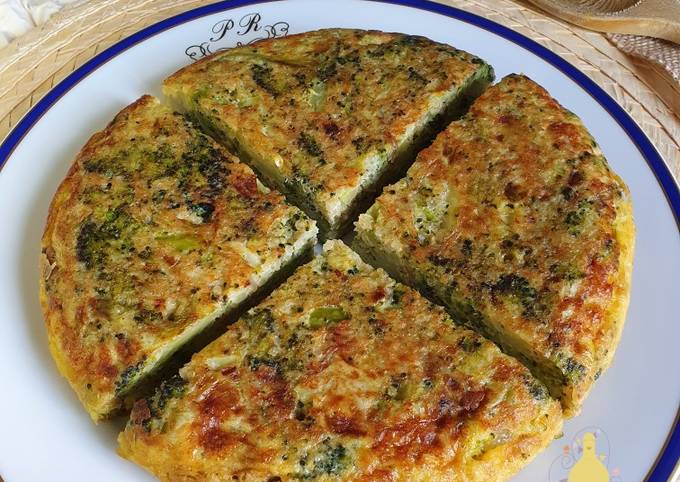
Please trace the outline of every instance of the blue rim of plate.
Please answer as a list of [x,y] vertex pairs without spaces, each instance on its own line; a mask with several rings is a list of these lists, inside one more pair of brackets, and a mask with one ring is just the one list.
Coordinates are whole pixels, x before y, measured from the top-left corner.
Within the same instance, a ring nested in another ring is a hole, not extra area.
[[[427,0],[365,0],[415,8],[447,16],[473,25],[488,31],[520,46],[554,66],[582,88],[608,112],[619,124],[639,150],[653,172],[670,206],[677,224],[680,224],[680,188],[659,153],[638,125],[614,99],[582,72],[558,55],[531,39],[507,27],[469,12]],[[50,107],[81,80],[109,60],[138,43],[165,30],[200,17],[244,6],[286,0],[226,0],[192,9],[149,26],[123,39],[95,56],[73,72],[48,92],[21,120],[0,145],[0,170],[25,135]],[[661,453],[651,468],[646,480],[652,482],[666,482],[670,477],[680,456],[680,427],[677,415],[673,428]]]

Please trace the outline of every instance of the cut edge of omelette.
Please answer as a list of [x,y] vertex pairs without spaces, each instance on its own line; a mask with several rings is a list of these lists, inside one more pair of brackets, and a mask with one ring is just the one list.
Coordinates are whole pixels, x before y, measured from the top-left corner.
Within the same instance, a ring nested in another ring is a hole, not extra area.
[[[59,344],[52,336],[48,336],[48,343],[51,354],[60,373],[69,383],[93,421],[97,423],[106,420],[119,413],[122,408],[129,410],[128,402],[138,394],[147,392],[149,388],[148,383],[156,384],[156,375],[163,370],[166,364],[176,352],[191,343],[211,328],[220,319],[237,310],[252,297],[257,297],[259,291],[281,272],[289,271],[305,261],[311,255],[316,240],[315,233],[308,232],[311,236],[300,237],[292,247],[292,251],[280,259],[280,263],[270,266],[271,273],[267,276],[259,276],[251,289],[245,289],[229,299],[226,303],[209,315],[194,322],[181,333],[173,338],[164,346],[156,350],[140,364],[134,366],[134,374],[127,379],[125,388],[107,396],[93,397],[93,393],[83,388],[82,384],[72,379],[77,376],[68,360],[63,357]],[[44,254],[41,258],[41,272],[52,269]],[[47,298],[41,285],[40,295],[41,305],[47,306]]]
[[[493,67],[476,57],[476,69],[462,83],[430,97],[428,108],[419,114],[419,119],[409,126],[398,141],[397,145],[387,159],[379,153],[360,157],[367,173],[362,176],[359,184],[325,201],[316,200],[306,184],[284,176],[276,167],[277,159],[268,159],[261,156],[241,130],[235,130],[201,108],[194,99],[198,89],[186,85],[177,79],[179,75],[184,75],[202,64],[227,54],[221,50],[175,73],[164,81],[162,91],[169,104],[178,111],[186,115],[231,149],[257,172],[269,186],[282,192],[289,200],[317,222],[322,239],[332,239],[344,235],[360,213],[367,209],[382,187],[400,177],[412,162],[419,151],[428,145],[447,124],[464,113],[469,105],[494,79]],[[270,39],[257,42],[249,47],[265,46],[282,39]],[[303,37],[309,33],[317,33],[321,31],[312,31],[284,37],[285,41]],[[239,47],[227,51],[234,52],[248,47]]]
[[[558,360],[552,353],[547,354],[536,349],[521,338],[458,299],[453,291],[424,273],[405,256],[398,241],[379,234],[382,214],[378,201],[354,223],[356,235],[351,246],[367,261],[383,268],[393,276],[415,287],[432,300],[441,303],[455,319],[463,322],[499,345],[504,351],[520,360],[538,378],[548,387],[552,396],[561,401],[565,417],[570,418],[579,414],[583,402],[597,379],[610,365],[622,333],[629,301],[635,238],[635,230],[631,200],[627,187],[618,175],[610,170],[609,175],[621,188],[623,196],[616,206],[616,217],[613,223],[615,236],[620,249],[617,269],[612,278],[612,294],[606,310],[602,328],[606,335],[603,345],[592,353],[599,353],[599,357],[588,367],[576,367],[584,371],[577,379],[570,377],[568,360],[564,367],[564,360]],[[606,162],[598,146],[594,146],[592,155]],[[581,128],[585,130],[585,126],[578,120]],[[506,78],[517,77],[515,73]],[[518,77],[534,82],[524,76]],[[440,136],[446,136],[446,130]]]
[[303,262],[310,254],[316,241],[317,229],[313,220],[308,219],[295,207],[289,205],[286,215],[280,220],[297,219],[293,223],[291,243],[286,246],[282,255],[275,259],[266,261],[252,277],[248,285],[234,291],[209,314],[191,322],[183,329],[136,363],[119,374],[114,389],[103,393],[93,389],[84,383],[82,367],[76,367],[63,351],[70,349],[55,327],[74,321],[65,319],[59,307],[61,301],[48,293],[47,284],[51,276],[58,275],[59,266],[54,254],[55,250],[58,211],[68,207],[71,185],[79,170],[79,161],[91,144],[106,138],[123,114],[133,114],[137,109],[159,108],[170,113],[154,96],[145,95],[120,111],[105,129],[94,134],[80,151],[54,196],[51,203],[41,243],[39,296],[43,313],[48,329],[48,342],[50,351],[59,371],[67,380],[94,422],[109,418],[123,408],[129,397],[148,391],[147,381],[154,383],[154,378],[174,353],[191,341],[197,338],[223,316],[237,310],[249,299],[268,287],[279,274],[293,268]]
[[[481,413],[474,412],[456,426],[456,456],[444,465],[433,461],[440,456],[427,454],[422,460],[385,461],[390,472],[380,469],[377,474],[389,473],[399,480],[429,480],[432,476],[445,477],[454,472],[465,480],[480,482],[504,481],[515,474],[561,433],[562,419],[560,404],[549,397],[544,386],[532,376],[526,368],[500,351],[494,344],[467,329],[456,326],[440,308],[428,303],[410,288],[393,282],[383,270],[371,267],[339,240],[325,242],[322,254],[297,271],[310,270],[310,266],[325,266],[328,271],[374,276],[394,288],[412,293],[416,301],[441,316],[429,321],[450,329],[451,342],[465,353],[452,370],[460,371],[486,387],[489,383],[489,400],[480,406]],[[227,479],[233,474],[239,474],[239,480],[297,480],[295,464],[287,462],[289,457],[277,457],[277,440],[257,436],[272,453],[270,463],[255,459],[248,461],[237,460],[238,466],[225,465],[218,453],[202,455],[204,450],[193,445],[181,431],[193,423],[189,411],[207,397],[211,399],[209,411],[211,427],[220,427],[224,430],[241,430],[239,421],[245,417],[253,424],[257,423],[241,410],[233,421],[228,407],[198,386],[222,387],[219,380],[236,375],[240,357],[245,353],[244,363],[252,358],[249,351],[225,351],[226,334],[195,355],[179,374],[163,383],[153,396],[137,401],[126,428],[118,435],[119,455],[138,464],[164,481],[210,479]],[[343,463],[326,464],[310,457],[309,463],[314,465],[313,473],[304,480],[352,480],[356,477],[373,477],[363,471],[366,466],[352,466],[352,460],[373,460],[383,462],[378,452],[374,453],[371,436],[356,428],[337,438],[319,435],[319,445],[327,444]],[[486,417],[512,418],[512,430],[494,435],[494,427],[485,425]],[[304,423],[298,403],[291,410],[287,423]],[[286,283],[294,287],[310,280],[293,275]],[[315,326],[314,330],[329,330],[337,321]],[[335,379],[339,388],[343,382],[361,383],[353,378]],[[487,377],[486,368],[495,371],[493,382]],[[244,320],[240,320],[229,328],[235,331]],[[409,396],[396,389],[394,397]],[[532,403],[521,402],[513,397],[528,398]],[[276,434],[287,429],[279,426],[273,429]],[[520,387],[524,387],[521,394],[511,395]],[[440,449],[445,453],[453,448],[444,446]],[[496,378],[501,372],[506,374],[503,380]],[[279,422],[267,422],[269,428]],[[324,418],[320,413],[314,412],[317,418]],[[291,393],[299,392],[297,384]],[[242,370],[255,370],[251,365]],[[256,448],[243,441],[256,453]],[[182,442],[173,441],[178,435]],[[410,366],[402,366],[406,373]]]

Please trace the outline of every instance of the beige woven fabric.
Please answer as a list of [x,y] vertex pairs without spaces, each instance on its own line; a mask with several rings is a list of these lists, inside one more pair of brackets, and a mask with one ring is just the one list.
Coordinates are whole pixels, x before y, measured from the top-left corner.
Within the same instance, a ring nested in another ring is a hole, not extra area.
[[[585,30],[545,16],[523,2],[515,3],[509,0],[439,0],[446,4],[475,13],[513,29],[535,40],[560,55],[589,76],[630,113],[654,143],[678,179],[680,173],[680,86],[662,66],[624,54],[611,44],[605,35]],[[200,0],[100,0],[67,7],[44,24],[32,30],[0,50],[0,139],[4,137],[29,109],[58,82],[97,53],[136,31],[180,12],[206,4]]]
[[666,69],[676,82],[680,82],[680,45],[665,40],[642,36],[618,34],[607,34],[611,41],[620,49],[629,54],[644,58],[656,63]]

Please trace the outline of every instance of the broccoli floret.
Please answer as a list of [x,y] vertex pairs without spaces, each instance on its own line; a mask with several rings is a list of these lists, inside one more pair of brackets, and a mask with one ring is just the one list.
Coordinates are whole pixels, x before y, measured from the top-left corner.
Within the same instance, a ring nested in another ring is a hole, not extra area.
[[145,418],[133,422],[140,424],[146,432],[162,427],[162,418],[163,412],[168,402],[172,399],[181,397],[186,392],[186,381],[177,374],[165,381],[158,387],[153,395],[142,401],[148,409]]
[[275,328],[275,324],[272,312],[267,308],[253,308],[246,313],[242,318],[250,330],[257,331],[263,330],[269,332],[273,332]]
[[119,206],[107,212],[102,223],[98,226],[90,217],[81,224],[76,243],[76,259],[85,264],[86,268],[90,270],[102,267],[107,258],[106,247],[117,241],[120,248],[130,248],[129,236],[137,227],[135,220],[126,212],[124,206]]
[[214,208],[213,204],[205,202],[200,203],[190,204],[190,209],[193,213],[200,217],[203,223],[209,222],[213,212],[214,212]]
[[303,132],[298,135],[298,145],[306,152],[310,155],[317,157],[322,156],[323,152],[322,150],[314,138],[310,135]]
[[160,410],[162,410],[170,399],[180,397],[184,392],[186,388],[186,381],[178,375],[174,375],[173,377],[163,382],[157,391],[154,397],[155,406]]
[[273,83],[272,72],[271,66],[254,63],[251,66],[251,75],[255,83],[261,88],[273,96],[277,96],[278,92]]
[[300,471],[294,475],[296,479],[303,480],[312,480],[325,475],[339,475],[347,469],[350,461],[347,449],[341,443],[332,444],[329,439],[325,439],[322,444],[319,451],[313,455],[307,453],[300,457],[298,463],[300,467]]
[[484,283],[483,287],[497,293],[508,295],[512,296],[523,308],[522,315],[531,318],[537,318],[546,311],[547,307],[541,302],[541,297],[539,293],[530,283],[526,278],[513,274],[504,274],[499,277],[495,283]]
[[118,379],[115,384],[115,392],[117,396],[130,388],[130,386],[135,380],[144,366],[145,362],[144,358],[137,363],[133,365],[128,366],[120,375]]
[[98,234],[98,230],[96,224],[90,221],[86,221],[81,225],[76,244],[76,257],[78,261],[84,263],[88,269],[93,269],[94,266],[100,264],[103,260],[105,255],[101,249],[101,243]]

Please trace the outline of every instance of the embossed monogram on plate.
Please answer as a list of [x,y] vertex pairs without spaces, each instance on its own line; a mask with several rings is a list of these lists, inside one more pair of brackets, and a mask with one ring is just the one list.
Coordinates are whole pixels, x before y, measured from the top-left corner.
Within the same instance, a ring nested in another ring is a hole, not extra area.
[[281,21],[269,24],[265,24],[260,13],[254,12],[243,16],[237,21],[231,18],[219,20],[211,28],[212,34],[207,40],[190,46],[185,49],[185,54],[193,60],[197,60],[216,52],[234,46],[243,46],[260,40],[286,36],[289,30],[289,22]]

